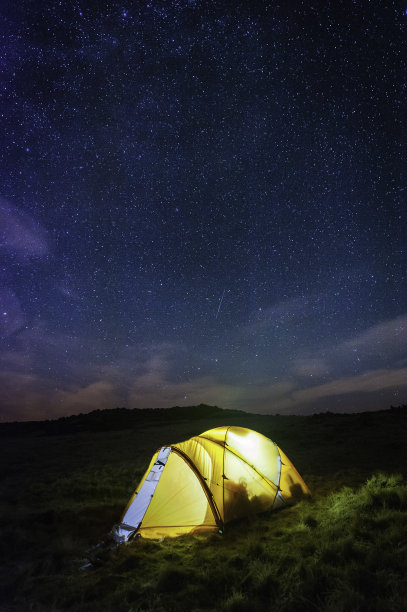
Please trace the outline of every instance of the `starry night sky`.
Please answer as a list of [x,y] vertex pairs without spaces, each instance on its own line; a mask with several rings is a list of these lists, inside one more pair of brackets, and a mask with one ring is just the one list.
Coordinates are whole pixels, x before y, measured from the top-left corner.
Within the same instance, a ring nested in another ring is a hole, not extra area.
[[132,2],[66,2],[25,0],[1,3],[0,290],[1,419],[41,419],[118,406],[141,408],[206,403],[260,413],[298,413],[379,409],[407,402],[406,199],[405,195],[406,7],[399,2],[330,0],[307,1],[143,0]]

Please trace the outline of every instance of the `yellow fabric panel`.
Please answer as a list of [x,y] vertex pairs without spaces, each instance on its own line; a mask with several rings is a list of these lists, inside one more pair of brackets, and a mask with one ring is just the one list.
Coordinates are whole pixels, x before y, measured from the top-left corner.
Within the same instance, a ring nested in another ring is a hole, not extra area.
[[225,462],[224,501],[224,518],[225,522],[255,513],[264,511],[270,508],[273,503],[278,490],[276,486],[271,485],[255,471],[244,461],[226,449],[225,454]]
[[125,509],[122,516],[121,521],[123,521],[123,519],[128,509],[132,503],[137,494],[140,489],[146,478],[150,472],[158,456],[159,452],[159,449],[153,456],[146,471],[138,484]]
[[204,437],[219,443],[224,444],[224,443],[226,432],[228,428],[227,426],[223,426],[221,427],[220,427],[205,431],[200,436]]
[[[208,481],[212,481],[213,477],[213,472],[217,457],[207,450],[203,444],[201,444],[199,438],[195,437],[183,442],[172,446],[178,448],[188,456],[202,476]],[[215,446],[212,443],[211,446]]]
[[223,459],[224,447],[209,440],[197,436],[179,444],[174,445],[186,454],[191,460],[204,479],[206,484],[211,492],[221,517],[223,518]]
[[280,474],[280,460],[278,448],[270,439],[257,432],[240,427],[230,427],[226,435],[226,444],[233,448],[262,474],[278,486]]
[[203,438],[199,438],[200,443],[207,453],[211,456],[213,469],[212,475],[212,479],[207,482],[209,488],[213,496],[221,518],[224,519],[223,499],[223,465],[224,447],[216,443]]
[[157,527],[145,528],[141,527],[138,533],[144,538],[151,539],[157,539],[167,537],[175,537],[190,534],[195,534],[209,532],[218,532],[218,526],[206,525],[192,527],[190,526],[168,527]]
[[212,512],[208,512],[208,500],[196,475],[187,463],[176,452],[171,452],[154,494],[145,514],[141,527],[146,530],[150,528],[158,529],[162,527],[166,529],[180,529],[184,533],[188,533],[196,527],[205,524],[216,528],[216,522]]
[[304,496],[310,495],[310,491],[306,484],[284,452],[279,448],[282,463],[280,485],[281,493],[286,501],[290,503],[295,503],[301,499]]

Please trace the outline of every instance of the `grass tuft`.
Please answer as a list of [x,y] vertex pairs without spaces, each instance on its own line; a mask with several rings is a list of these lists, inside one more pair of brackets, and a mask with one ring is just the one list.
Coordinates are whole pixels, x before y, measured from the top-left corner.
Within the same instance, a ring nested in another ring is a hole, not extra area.
[[252,612],[253,608],[252,604],[246,596],[242,592],[238,591],[234,591],[224,602],[223,607],[224,612]]

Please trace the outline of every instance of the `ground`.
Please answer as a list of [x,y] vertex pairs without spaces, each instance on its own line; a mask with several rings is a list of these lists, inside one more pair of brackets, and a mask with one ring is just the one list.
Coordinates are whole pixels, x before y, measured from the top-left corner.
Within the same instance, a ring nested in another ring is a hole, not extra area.
[[[274,610],[281,611],[322,610],[405,611],[407,560],[407,408],[355,415],[324,414],[307,417],[259,416],[204,407],[168,411],[104,411],[56,422],[0,426],[1,446],[1,541],[0,607],[1,611],[149,611]],[[164,444],[181,441],[212,427],[227,424],[242,425],[260,432],[274,440],[287,454],[312,490],[312,499],[277,512],[270,512],[227,525],[223,535],[185,537],[160,541],[138,541],[113,549],[107,534],[118,521],[129,498],[155,450]]]

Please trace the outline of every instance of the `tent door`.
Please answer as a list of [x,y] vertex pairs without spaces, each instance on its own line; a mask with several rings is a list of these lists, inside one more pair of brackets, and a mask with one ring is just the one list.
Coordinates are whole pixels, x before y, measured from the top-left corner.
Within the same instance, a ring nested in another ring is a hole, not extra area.
[[153,496],[169,455],[171,451],[171,447],[162,447],[159,452],[156,460],[138,492],[123,518],[122,523],[117,527],[115,535],[121,541],[127,541],[141,525],[142,521]]

